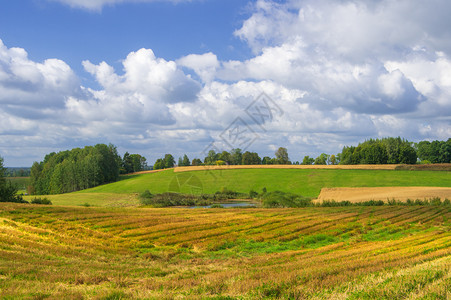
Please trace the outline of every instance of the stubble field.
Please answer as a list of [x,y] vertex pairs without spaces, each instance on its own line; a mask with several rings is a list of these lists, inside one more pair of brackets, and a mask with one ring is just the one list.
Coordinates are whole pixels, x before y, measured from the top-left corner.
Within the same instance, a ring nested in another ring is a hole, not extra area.
[[449,207],[416,206],[404,207],[351,207],[284,209],[136,209],[47,207],[12,204],[0,204],[0,296],[7,299],[20,298],[49,299],[124,299],[128,298],[143,299],[204,298],[221,299],[345,299],[449,299],[451,286],[451,241],[450,224],[451,212]]

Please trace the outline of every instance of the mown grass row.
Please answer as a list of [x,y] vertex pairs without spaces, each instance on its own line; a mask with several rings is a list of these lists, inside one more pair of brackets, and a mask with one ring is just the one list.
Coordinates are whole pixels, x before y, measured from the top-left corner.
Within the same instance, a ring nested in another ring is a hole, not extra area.
[[200,298],[216,297],[267,298],[336,298],[343,295],[352,299],[369,298],[388,299],[420,296],[445,300],[449,296],[451,263],[451,212],[449,207],[419,206],[345,207],[312,207],[297,209],[116,209],[29,206],[17,204],[0,204],[0,296],[24,298],[106,298],[111,297],[136,298],[172,298],[177,297]]

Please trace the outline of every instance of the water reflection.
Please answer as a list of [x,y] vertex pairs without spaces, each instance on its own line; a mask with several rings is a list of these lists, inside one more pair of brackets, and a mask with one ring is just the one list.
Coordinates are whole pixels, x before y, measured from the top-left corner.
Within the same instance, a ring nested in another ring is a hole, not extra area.
[[256,205],[250,202],[236,202],[232,203],[228,202],[230,203],[216,203],[211,205],[203,206],[192,206],[188,208],[210,208],[213,206],[217,207],[219,205],[223,208],[243,207],[256,207]]

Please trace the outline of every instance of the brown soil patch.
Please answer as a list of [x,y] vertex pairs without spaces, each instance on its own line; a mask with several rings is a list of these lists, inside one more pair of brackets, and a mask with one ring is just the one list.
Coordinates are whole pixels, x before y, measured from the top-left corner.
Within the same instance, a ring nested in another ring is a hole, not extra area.
[[160,172],[168,169],[159,169],[157,170],[153,170],[143,171],[127,174],[123,175],[126,176],[137,175],[141,174],[154,173]]
[[383,200],[394,199],[404,201],[408,199],[414,200],[419,199],[428,199],[438,197],[442,199],[442,200],[446,198],[451,199],[451,188],[443,187],[368,187],[363,188],[323,188],[317,200],[318,201],[328,200],[343,201],[360,202],[374,200]]

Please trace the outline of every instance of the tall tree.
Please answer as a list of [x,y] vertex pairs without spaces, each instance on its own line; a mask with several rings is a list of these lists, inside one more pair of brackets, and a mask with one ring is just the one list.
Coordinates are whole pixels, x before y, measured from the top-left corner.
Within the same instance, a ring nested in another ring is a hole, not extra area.
[[173,156],[170,154],[165,154],[164,161],[164,168],[173,168],[175,164],[175,160]]
[[71,192],[95,186],[101,184],[116,181],[119,177],[119,171],[122,164],[122,160],[117,153],[116,147],[112,145],[98,144],[93,147],[89,146],[82,148],[75,148],[71,150],[46,155],[44,161],[40,163],[34,162],[30,172],[30,181],[29,194],[47,194]]
[[317,157],[314,162],[315,165],[327,165],[328,163],[329,157],[330,156],[324,153],[323,153]]
[[275,153],[276,159],[278,164],[289,164],[289,160],[288,153],[287,149],[283,147],[279,147],[279,148]]
[[6,178],[5,180],[6,174],[6,169],[3,164],[4,160],[1,156],[0,159],[0,185],[5,184],[6,182]]
[[16,185],[11,184],[11,182],[6,180],[5,178],[6,170],[4,167],[3,163],[4,161],[2,157],[0,157],[0,202],[23,202],[23,201],[22,197],[17,195],[17,193],[18,189]]
[[225,151],[224,151],[219,154],[218,159],[225,162],[226,164],[230,165],[231,163],[231,154],[229,152]]
[[185,153],[182,160],[182,165],[185,166],[190,166],[191,164],[189,159],[187,155]]
[[208,165],[215,165],[219,155],[213,150],[210,150],[204,160],[204,163]]
[[245,165],[257,165],[262,163],[260,158],[257,153],[253,152],[246,151],[242,156],[242,164]]
[[202,165],[202,163],[201,159],[198,158],[194,158],[192,161],[192,166],[198,166]]
[[266,156],[264,158],[263,156],[262,163],[262,164],[267,165],[272,164],[271,159],[270,157]]
[[310,156],[304,156],[303,160],[301,164],[304,165],[312,165],[315,161],[315,159],[313,158],[308,157]]
[[125,152],[125,153],[122,160],[122,169],[121,167],[122,173],[127,174],[131,173],[134,171],[133,168],[133,162],[132,158],[129,153],[130,152]]
[[233,165],[240,165],[242,162],[242,150],[239,148],[234,148],[236,149],[232,149],[230,154],[231,156],[230,158],[232,166]]

